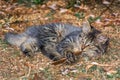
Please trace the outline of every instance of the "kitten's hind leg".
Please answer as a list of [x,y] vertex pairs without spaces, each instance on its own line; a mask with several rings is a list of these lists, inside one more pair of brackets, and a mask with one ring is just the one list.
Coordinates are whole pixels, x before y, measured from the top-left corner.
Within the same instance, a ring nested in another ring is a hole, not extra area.
[[33,57],[35,53],[36,52],[40,52],[39,45],[39,43],[36,38],[29,37],[28,39],[21,44],[20,48],[23,53],[28,56]]

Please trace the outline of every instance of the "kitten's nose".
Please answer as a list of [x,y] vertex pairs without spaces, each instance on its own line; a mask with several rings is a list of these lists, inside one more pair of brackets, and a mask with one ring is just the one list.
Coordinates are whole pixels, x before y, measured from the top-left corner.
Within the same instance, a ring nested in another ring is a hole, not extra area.
[[77,51],[79,52],[74,52],[75,55],[79,55],[83,52],[81,51]]
[[80,49],[76,48],[74,48],[73,53],[76,55],[80,55],[82,52]]

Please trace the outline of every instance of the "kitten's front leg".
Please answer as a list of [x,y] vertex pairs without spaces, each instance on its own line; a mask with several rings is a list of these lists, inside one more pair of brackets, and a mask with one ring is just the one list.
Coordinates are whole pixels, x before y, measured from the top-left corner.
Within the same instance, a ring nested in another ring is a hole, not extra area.
[[43,54],[44,55],[51,59],[51,60],[56,61],[61,59],[62,57],[63,59],[62,55],[59,55],[61,54],[57,52],[55,46],[56,45],[48,44],[46,45],[42,45],[41,47],[41,51]]
[[61,56],[58,52],[54,51],[56,52],[52,52],[51,55],[55,56],[51,59],[54,61],[55,61],[59,60],[63,58],[63,56]]
[[78,59],[78,56],[77,56],[73,53],[69,51],[66,51],[66,53],[65,51],[63,55],[66,59],[66,63],[69,64],[75,63]]

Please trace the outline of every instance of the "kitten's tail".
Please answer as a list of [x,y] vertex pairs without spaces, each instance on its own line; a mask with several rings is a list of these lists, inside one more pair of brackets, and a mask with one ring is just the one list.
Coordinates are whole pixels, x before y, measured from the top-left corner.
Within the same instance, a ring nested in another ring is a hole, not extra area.
[[18,34],[9,32],[5,34],[5,41],[12,45],[16,46],[20,46],[27,38],[27,37],[24,33],[20,34]]

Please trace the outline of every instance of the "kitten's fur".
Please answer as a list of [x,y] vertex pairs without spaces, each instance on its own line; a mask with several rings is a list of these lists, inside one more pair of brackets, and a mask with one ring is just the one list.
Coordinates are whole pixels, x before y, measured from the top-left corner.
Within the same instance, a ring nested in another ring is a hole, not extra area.
[[[77,59],[78,58],[74,55],[75,51],[74,53],[75,49],[77,52],[81,51],[81,45],[86,45],[93,46],[97,45],[95,46],[101,45],[103,52],[102,52],[100,47],[100,49],[96,48],[101,51],[95,53],[103,53],[108,45],[108,39],[107,37],[101,36],[97,36],[102,33],[90,26],[88,22],[85,22],[82,27],[82,28],[67,24],[59,23],[53,23],[45,25],[38,26],[34,26],[29,28],[24,32],[20,34],[11,33],[7,33],[5,36],[5,40],[12,45],[14,45],[20,47],[21,51],[25,54],[29,56],[33,56],[35,52],[41,51],[43,54],[53,60],[58,60],[64,57],[67,58],[68,62],[70,62],[72,63],[76,61]],[[89,50],[92,51],[96,51],[94,49],[92,48],[84,51],[84,54],[89,54]],[[104,37],[104,42],[102,38],[100,41],[101,37]],[[66,52],[68,53],[66,56]],[[68,50],[71,49],[71,51]],[[93,55],[94,57],[94,52]],[[104,47],[106,48],[103,48]],[[71,52],[72,51],[74,52]]]

